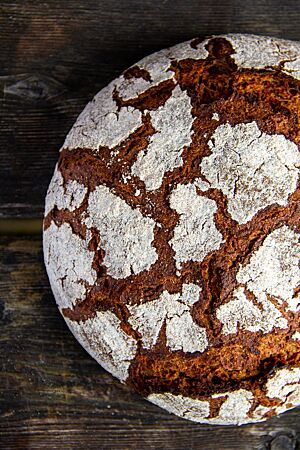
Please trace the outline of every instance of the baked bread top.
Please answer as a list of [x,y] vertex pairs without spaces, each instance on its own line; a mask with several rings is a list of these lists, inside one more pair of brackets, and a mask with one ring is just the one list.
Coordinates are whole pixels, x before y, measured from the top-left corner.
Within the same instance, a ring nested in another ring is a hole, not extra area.
[[153,402],[180,416],[199,422],[215,424],[239,424],[260,421],[300,404],[300,327],[299,322],[300,300],[300,224],[299,181],[300,43],[253,35],[227,35],[201,40],[195,39],[146,57],[100,91],[81,113],[65,141],[47,194],[44,224],[44,248],[45,262],[53,292],[60,310],[72,332],[89,353],[107,370]]

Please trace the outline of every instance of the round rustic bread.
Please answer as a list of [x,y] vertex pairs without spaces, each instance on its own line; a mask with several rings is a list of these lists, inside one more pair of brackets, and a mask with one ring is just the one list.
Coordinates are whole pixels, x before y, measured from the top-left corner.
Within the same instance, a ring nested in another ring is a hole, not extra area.
[[299,143],[300,79],[300,43],[250,35],[229,35],[187,42],[146,57],[98,93],[82,112],[66,139],[47,194],[44,227],[44,255],[51,286],[60,310],[72,332],[88,352],[108,371],[156,404],[186,419],[209,424],[239,424],[260,421],[300,404],[300,268],[300,211],[298,173],[300,165]]

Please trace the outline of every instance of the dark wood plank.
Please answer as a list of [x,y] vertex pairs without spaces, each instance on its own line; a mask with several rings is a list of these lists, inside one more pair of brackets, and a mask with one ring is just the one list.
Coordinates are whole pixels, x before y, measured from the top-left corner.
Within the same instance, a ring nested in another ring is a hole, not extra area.
[[297,448],[300,443],[300,408],[296,409],[262,424],[239,427],[202,426],[175,417],[142,399],[110,376],[84,351],[69,332],[54,303],[42,262],[40,237],[14,236],[0,238],[0,389],[0,449],[15,449],[167,449],[242,450],[265,449],[280,450]]
[[42,215],[45,192],[64,136],[88,100],[102,87],[128,66],[149,53],[192,37],[229,32],[248,32],[271,35],[293,39],[300,39],[300,2],[296,0],[253,0],[249,3],[242,0],[142,0],[75,0],[71,2],[66,0],[34,1],[30,0],[2,1],[0,5],[0,33],[1,41],[0,64],[0,86],[1,90],[0,115],[0,178],[2,182],[0,193],[0,217],[38,217]]

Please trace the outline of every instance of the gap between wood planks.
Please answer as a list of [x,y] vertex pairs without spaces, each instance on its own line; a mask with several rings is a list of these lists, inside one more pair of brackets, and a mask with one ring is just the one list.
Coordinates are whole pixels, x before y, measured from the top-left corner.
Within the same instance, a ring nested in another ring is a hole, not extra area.
[[1,218],[0,221],[0,235],[13,235],[24,234],[36,235],[42,233],[42,219],[33,218],[27,219],[22,218],[10,219],[5,219]]

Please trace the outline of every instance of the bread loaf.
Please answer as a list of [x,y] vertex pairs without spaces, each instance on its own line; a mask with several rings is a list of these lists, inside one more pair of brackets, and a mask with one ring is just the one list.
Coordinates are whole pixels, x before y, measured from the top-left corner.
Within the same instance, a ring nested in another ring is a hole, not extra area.
[[81,113],[66,139],[47,193],[44,224],[44,249],[45,263],[56,302],[71,331],[83,346],[106,370],[156,404],[179,416],[198,422],[212,424],[241,424],[260,421],[300,404],[300,268],[300,221],[299,182],[300,43],[252,35],[225,35],[203,40],[195,39],[146,57],[100,91]]

